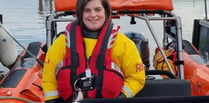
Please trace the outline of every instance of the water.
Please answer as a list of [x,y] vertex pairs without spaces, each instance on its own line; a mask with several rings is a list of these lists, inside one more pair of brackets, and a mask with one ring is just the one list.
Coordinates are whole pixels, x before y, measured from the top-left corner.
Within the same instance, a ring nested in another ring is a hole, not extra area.
[[[196,19],[205,19],[205,7],[204,0],[173,0],[174,6],[174,13],[175,13],[179,16],[180,16],[182,20],[182,24],[183,38],[184,39],[191,41],[192,39],[193,24],[193,20]],[[207,5],[209,6],[209,1],[209,0],[207,0]],[[207,8],[208,13],[209,11],[209,7],[208,7]]]
[[[41,41],[45,42],[46,38],[45,37],[45,17],[50,14],[54,11],[54,5],[53,0],[16,0],[18,1],[10,0],[0,0],[0,14],[3,14],[3,23],[4,25],[17,40],[19,42],[24,46],[33,41]],[[173,0],[174,9],[174,13],[181,17],[182,23],[183,39],[187,40],[192,41],[192,36],[193,20],[196,19],[204,19],[205,15],[204,0]],[[148,32],[148,28],[145,26],[143,21],[137,21],[138,28],[137,29],[141,29],[143,34],[147,34],[144,37],[149,38],[150,48],[157,46],[153,42],[153,40],[150,33]],[[125,21],[129,22],[126,17],[122,18],[123,22],[116,20],[113,21],[121,26],[121,30],[125,32],[128,31],[136,31],[135,27],[131,27],[126,25]],[[152,24],[158,28],[153,29],[158,33],[162,33],[159,31],[161,27],[156,22]],[[22,50],[23,49],[21,47],[17,45],[18,50],[19,54]],[[0,70],[2,69],[6,69],[0,65]],[[208,10],[209,12],[209,8],[208,6]],[[155,51],[153,50],[151,49],[151,51]]]

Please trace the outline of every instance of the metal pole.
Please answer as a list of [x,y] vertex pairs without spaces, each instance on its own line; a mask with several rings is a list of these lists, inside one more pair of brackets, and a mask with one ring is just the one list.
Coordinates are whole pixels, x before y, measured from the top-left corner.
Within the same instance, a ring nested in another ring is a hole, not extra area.
[[47,49],[51,46],[51,20],[50,22],[51,16],[48,16],[46,19],[46,37]]
[[178,49],[177,54],[177,62],[179,62],[178,65],[179,73],[179,77],[180,79],[184,79],[184,69],[183,58],[183,54],[182,39],[182,33],[181,22],[181,18],[179,17],[176,18],[177,28],[177,51]]
[[204,19],[208,20],[207,13],[207,0],[205,0],[205,14],[206,18]]
[[171,73],[175,75],[175,73],[174,73],[172,68],[169,63],[167,58],[163,50],[162,51],[162,46],[161,46],[159,41],[157,37],[155,32],[154,31],[153,26],[152,28],[150,21],[149,23],[149,18],[147,17],[137,16],[137,18],[141,18],[141,19],[145,20],[145,21],[148,26],[148,28],[149,28],[152,35],[156,43],[160,50],[160,52],[164,59]]

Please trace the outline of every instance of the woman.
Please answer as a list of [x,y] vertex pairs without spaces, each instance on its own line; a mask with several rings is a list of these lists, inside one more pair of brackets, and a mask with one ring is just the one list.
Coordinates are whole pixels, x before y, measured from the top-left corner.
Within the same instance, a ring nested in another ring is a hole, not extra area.
[[73,99],[73,93],[82,94],[86,98],[104,98],[127,97],[132,97],[138,93],[143,87],[145,82],[145,73],[142,61],[135,45],[135,44],[122,33],[119,30],[120,27],[112,23],[110,19],[111,13],[111,8],[109,4],[108,0],[77,0],[76,7],[76,12],[77,20],[66,27],[65,35],[62,35],[57,39],[55,41],[48,51],[45,62],[43,73],[43,86],[46,103],[60,102],[60,100],[68,101]]

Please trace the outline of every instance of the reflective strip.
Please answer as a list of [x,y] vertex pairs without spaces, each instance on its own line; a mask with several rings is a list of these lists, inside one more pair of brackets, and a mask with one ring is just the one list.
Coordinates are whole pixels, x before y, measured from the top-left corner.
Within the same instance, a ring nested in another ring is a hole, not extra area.
[[[118,31],[111,34],[108,40],[107,49],[110,49],[111,48],[113,43],[111,43],[115,40],[114,36],[118,33],[119,29]],[[118,29],[118,25],[113,24],[115,25],[113,25],[113,30],[117,30]]]
[[123,73],[119,67],[113,62],[111,62],[111,68],[117,71],[123,75]]
[[67,29],[66,31],[67,35],[66,40],[67,38],[67,43],[66,44],[69,49],[70,47],[70,33]]
[[57,66],[55,72],[56,76],[57,75],[59,70],[63,65],[63,60],[61,60],[61,61]]
[[59,96],[59,94],[57,90],[56,91],[46,92],[44,93],[44,97],[47,98],[53,96]]
[[128,94],[128,97],[133,97],[133,95],[131,91],[128,87],[124,85],[122,89]]
[[113,36],[117,34],[117,32],[116,32],[112,34],[111,34],[108,41],[107,48],[108,49],[110,49],[111,48],[113,43],[112,42],[116,39],[112,37],[115,37]]

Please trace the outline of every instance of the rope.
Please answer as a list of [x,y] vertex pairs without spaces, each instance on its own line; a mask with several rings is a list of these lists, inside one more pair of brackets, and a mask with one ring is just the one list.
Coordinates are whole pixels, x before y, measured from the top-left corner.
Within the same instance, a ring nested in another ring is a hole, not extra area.
[[37,102],[30,100],[18,97],[6,96],[0,96],[0,100],[9,99],[11,99],[23,101],[27,103],[45,103],[43,102]]

